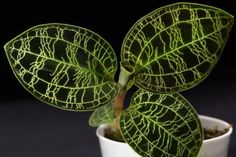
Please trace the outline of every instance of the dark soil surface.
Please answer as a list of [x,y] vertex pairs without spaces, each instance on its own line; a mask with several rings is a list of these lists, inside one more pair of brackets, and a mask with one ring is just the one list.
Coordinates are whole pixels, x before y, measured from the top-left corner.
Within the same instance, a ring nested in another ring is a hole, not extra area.
[[[228,131],[229,129],[227,128],[223,130],[213,129],[208,129],[204,128],[204,140],[210,139],[222,135]],[[114,129],[109,128],[105,130],[105,137],[112,140],[120,142],[124,142],[124,140],[121,134],[119,133]]]
[[113,128],[107,128],[105,131],[105,135],[104,136],[109,139],[120,142],[125,142],[122,136],[119,131],[118,131]]
[[229,129],[227,128],[223,130],[213,129],[205,129],[204,127],[204,140],[210,139],[216,137],[217,137],[226,133]]

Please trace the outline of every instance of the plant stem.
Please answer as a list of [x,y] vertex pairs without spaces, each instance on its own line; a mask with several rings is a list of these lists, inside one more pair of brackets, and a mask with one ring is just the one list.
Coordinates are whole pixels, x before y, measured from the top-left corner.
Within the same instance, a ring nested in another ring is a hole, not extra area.
[[120,119],[120,115],[124,108],[124,101],[128,90],[133,84],[134,74],[135,70],[134,70],[133,66],[132,66],[126,62],[125,61],[121,61],[120,65],[121,65],[120,71],[119,78],[118,82],[120,87],[118,94],[115,100],[114,106],[115,114],[115,127],[119,132],[120,130],[120,124],[119,126]]
[[120,128],[120,124],[119,126],[120,121],[120,117],[122,110],[123,112],[124,106],[124,102],[127,91],[125,90],[121,90],[118,94],[116,98],[114,103],[115,117],[115,127],[119,132]]

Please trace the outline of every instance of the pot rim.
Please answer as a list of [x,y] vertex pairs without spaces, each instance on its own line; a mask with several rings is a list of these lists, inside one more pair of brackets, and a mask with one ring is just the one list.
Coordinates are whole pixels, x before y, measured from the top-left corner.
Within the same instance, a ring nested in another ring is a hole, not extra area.
[[113,126],[109,124],[102,124],[96,129],[96,133],[97,137],[103,140],[111,142],[122,145],[125,144],[127,145],[127,143],[123,142],[116,141],[108,138],[104,136],[104,130],[103,132],[104,128],[111,127]]
[[[218,123],[220,123],[227,127],[228,129],[228,131],[222,135],[209,139],[205,140],[203,140],[203,143],[209,143],[220,140],[224,138],[228,137],[232,134],[233,130],[233,129],[232,125],[225,121],[221,119],[210,116],[203,115],[199,115],[200,121],[202,118],[202,120],[206,119],[204,120],[209,120],[214,121]],[[122,144],[120,145],[126,144],[128,143],[122,142],[121,142],[113,140],[110,139],[105,137],[103,131],[103,129],[107,127],[111,127],[113,125],[107,124],[103,124],[101,125],[96,129],[96,133],[97,137],[98,137],[106,141],[111,141],[117,144]]]
[[224,138],[228,137],[232,134],[233,130],[233,129],[232,125],[225,121],[221,119],[210,116],[203,115],[199,115],[200,120],[206,120],[213,121],[219,124],[221,124],[227,128],[228,130],[227,132],[219,136],[209,139],[203,140],[203,143],[209,143],[220,140]]

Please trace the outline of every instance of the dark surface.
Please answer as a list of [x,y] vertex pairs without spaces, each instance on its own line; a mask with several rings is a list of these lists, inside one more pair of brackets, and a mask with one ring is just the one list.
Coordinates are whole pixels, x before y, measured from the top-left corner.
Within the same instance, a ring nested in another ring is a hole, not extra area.
[[21,101],[1,103],[0,110],[0,156],[3,157],[79,157],[77,156],[92,157],[99,156],[99,149],[98,142],[96,139],[95,132],[94,128],[88,127],[87,119],[89,114],[85,113],[76,114],[78,113],[67,112],[56,110],[38,102],[37,100],[24,100],[26,101]]
[[[66,1],[62,3],[50,1],[51,2],[37,1],[27,2],[22,1],[16,2],[8,1],[0,6],[1,27],[0,32],[0,87],[1,91],[0,98],[0,157],[7,157],[100,157],[100,152],[98,142],[95,133],[95,128],[88,127],[88,118],[90,113],[77,113],[62,111],[42,103],[35,99],[23,89],[14,76],[9,66],[3,49],[3,45],[18,34],[35,25],[50,22],[58,22],[76,25],[88,28],[96,32],[106,39],[113,47],[119,56],[120,47],[123,39],[129,28],[141,17],[155,9],[162,6],[174,2],[178,0],[170,0],[160,1],[154,0],[124,1],[105,1],[79,0],[75,2]],[[236,104],[234,99],[236,98],[236,81],[235,42],[236,30],[234,25],[225,49],[219,62],[209,77],[199,85],[188,91],[182,93],[193,105],[199,113],[223,119],[231,123],[236,127]],[[218,1],[193,0],[192,2],[204,3],[219,7],[235,15],[236,0]],[[236,130],[232,136],[228,157],[235,157],[236,151]]]

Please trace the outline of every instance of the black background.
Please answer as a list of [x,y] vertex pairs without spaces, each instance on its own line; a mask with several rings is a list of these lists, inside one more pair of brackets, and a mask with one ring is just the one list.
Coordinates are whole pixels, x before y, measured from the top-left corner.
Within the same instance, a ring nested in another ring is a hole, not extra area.
[[[85,113],[78,114],[65,112],[43,104],[34,99],[30,94],[26,92],[23,88],[17,81],[13,74],[7,61],[3,47],[9,40],[31,27],[39,24],[55,22],[60,23],[66,23],[81,26],[90,29],[104,37],[113,47],[119,59],[120,49],[123,39],[130,28],[138,19],[157,8],[175,2],[179,2],[176,0],[142,0],[130,1],[126,0],[108,1],[76,0],[78,1],[31,1],[27,2],[23,1],[17,2],[7,1],[0,6],[0,17],[1,22],[0,27],[0,87],[1,91],[0,96],[0,137],[4,139],[0,144],[0,156],[10,157],[12,155],[25,157],[29,157],[33,156],[38,157],[43,156],[47,157],[60,156],[82,156],[86,157],[93,156],[99,152],[95,135],[89,134],[95,131],[87,126],[87,121],[88,115]],[[236,111],[234,99],[236,96],[236,67],[235,54],[236,32],[235,25],[232,30],[224,51],[221,58],[209,77],[200,84],[187,92],[182,93],[192,102],[199,113],[211,115],[230,121],[232,124],[236,124],[234,115]],[[217,1],[207,0],[192,1],[193,2],[208,4],[222,9],[236,16],[236,0],[221,0]],[[235,134],[233,135],[229,157],[233,157],[236,152],[233,148],[236,142]],[[68,135],[68,131],[73,135],[58,139],[57,136]],[[53,143],[62,142],[60,146],[54,148],[55,145],[49,143]],[[32,145],[26,142],[33,142],[38,141]],[[22,140],[18,144],[15,140]],[[82,154],[89,150],[89,154]],[[86,143],[81,145],[80,140]],[[1,147],[6,149],[1,152]],[[57,153],[52,153],[55,148]],[[72,139],[77,136],[78,140]],[[67,154],[71,151],[77,152]],[[2,137],[7,134],[7,138]],[[34,104],[41,103],[39,106]],[[83,132],[86,136],[80,134]],[[17,106],[15,102],[19,102]],[[71,120],[69,124],[67,120]],[[23,134],[23,137],[18,136]],[[16,153],[13,153],[14,149]],[[70,142],[65,141],[70,140]]]

